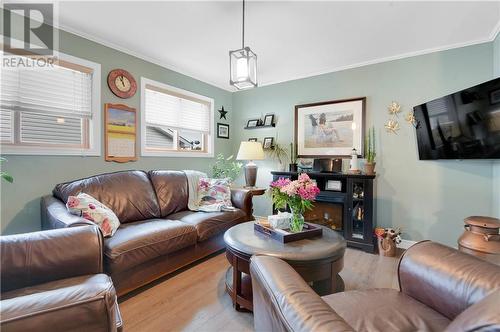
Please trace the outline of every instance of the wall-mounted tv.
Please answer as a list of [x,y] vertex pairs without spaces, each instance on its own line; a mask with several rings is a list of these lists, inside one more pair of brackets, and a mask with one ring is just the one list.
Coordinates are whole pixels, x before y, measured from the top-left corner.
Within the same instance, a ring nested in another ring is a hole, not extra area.
[[414,112],[417,122],[417,142],[420,160],[447,159],[500,159],[500,78],[492,80],[475,86],[428,102],[414,107]]

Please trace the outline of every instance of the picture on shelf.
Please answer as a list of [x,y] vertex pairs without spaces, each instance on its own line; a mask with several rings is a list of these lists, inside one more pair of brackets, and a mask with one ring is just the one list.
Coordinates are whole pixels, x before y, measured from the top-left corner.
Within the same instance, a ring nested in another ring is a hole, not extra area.
[[249,138],[248,141],[252,142],[256,142],[259,140],[256,138]]
[[247,128],[251,128],[256,127],[259,125],[259,121],[261,120],[258,119],[250,119],[252,120],[248,120],[247,124]]
[[303,157],[338,156],[348,156],[353,148],[359,151],[363,151],[362,147],[363,141],[363,131],[365,98],[359,98],[355,99],[323,102],[313,104],[299,105],[295,106],[295,134],[298,145],[298,155]]
[[229,139],[229,124],[217,123],[217,137],[220,138]]
[[265,139],[264,137],[263,145],[263,149],[271,149],[273,147],[273,143],[274,139],[273,137],[266,137]]
[[273,125],[274,121],[274,114],[267,114],[266,116],[265,114],[264,121],[264,126],[269,126]]

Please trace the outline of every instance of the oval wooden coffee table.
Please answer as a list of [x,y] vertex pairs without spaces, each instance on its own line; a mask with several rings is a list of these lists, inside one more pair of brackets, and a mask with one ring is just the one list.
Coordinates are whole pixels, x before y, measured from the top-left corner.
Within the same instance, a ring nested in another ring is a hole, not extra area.
[[334,231],[323,226],[323,236],[291,242],[284,244],[254,230],[253,222],[246,222],[232,227],[225,232],[224,239],[226,246],[226,257],[231,265],[226,274],[226,290],[231,296],[233,304],[236,310],[243,308],[252,311],[253,309],[251,283],[249,268],[251,256],[259,254],[277,257],[286,261],[309,283],[318,294],[324,295],[344,290],[344,282],[338,274],[343,269],[343,261],[346,245],[345,239]]

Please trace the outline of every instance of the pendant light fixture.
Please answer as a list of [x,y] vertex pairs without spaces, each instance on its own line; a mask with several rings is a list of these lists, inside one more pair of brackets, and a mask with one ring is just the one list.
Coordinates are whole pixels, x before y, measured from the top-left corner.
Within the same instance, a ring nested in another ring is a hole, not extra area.
[[257,56],[249,47],[245,47],[244,39],[245,35],[245,0],[243,1],[242,40],[242,45],[241,49],[235,50],[229,52],[230,60],[230,84],[240,90],[257,87]]

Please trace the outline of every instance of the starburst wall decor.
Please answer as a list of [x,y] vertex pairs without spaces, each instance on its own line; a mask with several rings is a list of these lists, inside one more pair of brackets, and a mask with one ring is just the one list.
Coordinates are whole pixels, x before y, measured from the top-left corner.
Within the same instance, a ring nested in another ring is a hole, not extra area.
[[[388,112],[391,118],[385,123],[384,127],[388,133],[397,134],[400,128],[399,120],[398,118],[398,114],[401,113],[401,106],[397,101],[392,101],[388,108]],[[415,128],[419,128],[419,122],[416,118],[414,114],[413,110],[409,111],[405,118],[406,121]]]
[[392,133],[396,135],[400,128],[400,127],[398,119],[398,115],[401,111],[401,107],[399,103],[395,101],[394,100],[388,108],[388,112],[391,117],[386,123],[384,127],[388,133]]
[[419,122],[416,118],[412,109],[411,111],[409,111],[406,117],[406,121],[411,125],[416,128],[418,128],[420,123]]

